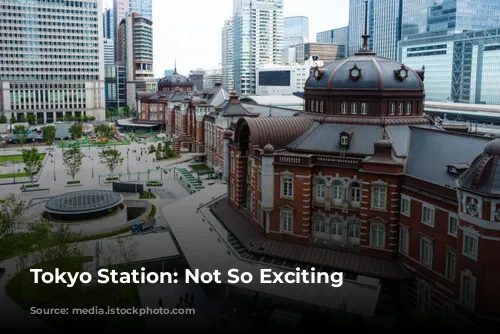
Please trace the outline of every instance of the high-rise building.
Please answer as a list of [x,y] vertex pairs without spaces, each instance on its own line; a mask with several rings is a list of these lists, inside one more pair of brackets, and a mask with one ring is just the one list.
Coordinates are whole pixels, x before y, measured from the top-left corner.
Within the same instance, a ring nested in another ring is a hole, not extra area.
[[289,51],[289,47],[300,44],[307,43],[309,42],[309,22],[307,17],[303,16],[296,16],[292,17],[284,17],[284,38],[282,54],[282,63],[286,64],[290,63]]
[[495,73],[500,72],[500,46],[500,29],[489,29],[491,30],[473,31],[453,35],[437,37],[430,39],[420,39],[401,41],[401,61],[407,66],[418,69],[425,65],[425,76],[426,100],[431,101],[483,104],[500,104],[500,96],[497,91],[500,86],[500,78]]
[[222,60],[221,64],[222,70],[222,85],[225,90],[230,91],[234,89],[234,57],[234,47],[233,43],[234,33],[233,19],[228,19],[230,20],[225,20],[221,35],[222,39]]
[[103,18],[103,37],[106,39],[112,39],[114,44],[115,32],[115,25],[113,11],[112,9],[107,9],[104,11]]
[[283,46],[283,4],[284,0],[234,0],[233,5],[234,33],[234,82],[235,90],[242,96],[255,94],[256,74],[256,65],[273,63],[277,64],[281,63],[281,59]]
[[129,12],[134,12],[138,13],[142,16],[152,20],[152,0],[128,0],[129,4]]
[[403,0],[372,0],[373,4],[373,12],[377,14],[373,16],[373,49],[379,57],[383,57],[395,60],[397,59],[398,51],[398,42],[401,38],[401,20],[402,4]]
[[492,29],[498,27],[498,16],[500,16],[500,2],[495,0],[422,0],[418,1],[404,1],[402,11],[402,40],[417,39],[436,37],[446,35],[452,35],[466,31],[475,30]]
[[203,90],[204,84],[204,80],[205,70],[201,69],[194,69],[196,70],[191,70],[189,75],[189,79],[192,84],[193,91],[194,90],[199,91]]
[[316,37],[316,41],[317,43],[326,44],[334,44],[343,45],[347,46],[348,38],[348,27],[346,26],[347,27],[338,28],[325,31],[317,33]]
[[348,55],[351,56],[361,48],[362,42],[361,36],[365,33],[365,9],[368,4],[367,31],[369,35],[369,47],[379,56],[396,60],[398,55],[397,48],[401,33],[401,24],[402,0],[350,0],[348,48]]
[[103,39],[104,61],[104,65],[113,65],[115,64],[114,51],[114,41],[111,39]]
[[[364,33],[365,29],[365,0],[349,0],[349,16],[348,35],[347,56],[352,56],[361,48],[363,43],[361,37]],[[367,29],[370,36],[368,42],[370,49],[373,49],[373,16],[374,18],[373,9],[373,0],[368,1],[368,24]]]
[[125,66],[115,63],[114,44],[113,39],[104,39],[104,75],[105,83],[104,92],[106,109],[111,110],[118,109],[125,107],[125,86],[126,82],[125,79],[126,75],[125,70]]
[[142,92],[155,91],[157,87],[157,82],[154,78],[153,65],[153,33],[151,20],[136,13],[128,13],[126,18],[121,21],[118,32],[119,46],[119,56],[118,61],[120,65],[124,65],[126,70],[126,103],[129,108],[136,108],[136,92]]
[[[102,33],[103,29],[103,4],[101,0],[44,2],[43,6],[36,2],[31,1],[15,2],[7,0],[0,0],[0,26],[10,28],[0,35],[0,64],[0,113],[9,119],[14,118],[20,120],[23,115],[32,115],[41,122],[46,123],[71,115],[79,117],[90,116],[103,120],[105,116],[104,85],[104,53]],[[20,19],[12,19],[14,14]],[[68,40],[75,41],[68,44]],[[52,31],[58,33],[46,33]]]
[[203,76],[203,90],[209,90],[213,89],[216,85],[217,84],[221,84],[222,82],[222,72],[220,67],[208,69],[204,70],[205,74]]
[[290,48],[291,55],[295,60],[296,64],[304,64],[312,57],[316,61],[321,61],[326,64],[345,57],[345,46],[342,45],[332,44],[306,43],[302,44],[296,45]]

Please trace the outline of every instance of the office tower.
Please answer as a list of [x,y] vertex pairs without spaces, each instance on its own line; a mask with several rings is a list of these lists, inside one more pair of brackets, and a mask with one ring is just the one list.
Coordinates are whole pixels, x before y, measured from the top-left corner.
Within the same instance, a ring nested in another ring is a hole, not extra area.
[[377,13],[373,17],[373,34],[372,38],[373,42],[373,49],[377,54],[377,56],[396,60],[398,53],[398,42],[401,38],[401,19],[402,4],[403,0],[372,0],[373,6],[373,13]]
[[213,89],[216,85],[217,84],[221,84],[222,82],[222,71],[220,67],[216,67],[216,68],[207,69],[203,72],[205,72],[203,76],[203,90],[209,90]]
[[317,43],[326,44],[334,44],[343,45],[347,46],[348,36],[348,27],[346,26],[347,27],[338,28],[325,31],[317,33],[316,37],[316,41]]
[[154,78],[153,65],[153,33],[151,20],[136,13],[128,13],[126,18],[121,21],[118,31],[119,46],[118,44],[119,54],[118,61],[120,65],[124,65],[126,70],[126,103],[129,108],[136,108],[136,92],[154,91],[157,87],[157,83]]
[[[5,0],[0,0],[0,21],[5,28],[8,21],[8,29],[3,30],[0,42],[3,58],[0,68],[0,85],[3,91],[0,97],[0,113],[9,119],[14,118],[20,120],[23,115],[28,116],[32,115],[41,123],[52,122],[56,119],[71,115],[79,117],[93,116],[104,121],[104,73],[102,27],[103,4],[101,0],[65,2],[44,2],[43,6],[36,2],[30,1],[16,2]],[[13,19],[14,14],[20,19]]]
[[272,63],[277,64],[281,63],[281,58],[283,46],[283,0],[233,0],[234,35],[234,82],[235,90],[242,96],[255,94],[256,74],[256,65]]
[[115,61],[114,56],[114,41],[111,39],[103,39],[104,53],[104,65],[114,65]]
[[291,55],[295,60],[296,64],[305,64],[311,57],[317,61],[321,61],[326,64],[345,57],[345,45],[330,44],[308,43],[301,44],[297,45],[290,48],[292,54]]
[[134,12],[138,13],[142,16],[152,20],[152,0],[128,0],[129,4],[129,12]]
[[297,16],[293,17],[284,17],[284,38],[282,54],[282,63],[286,64],[290,62],[289,55],[289,47],[296,45],[305,43],[309,42],[309,22],[307,17],[303,16]]
[[500,2],[496,0],[419,0],[417,1],[404,1],[402,13],[402,40],[429,38],[455,34],[473,30],[493,29],[499,26],[498,21],[500,14]]
[[114,44],[115,32],[115,24],[114,20],[113,11],[112,9],[107,9],[104,11],[103,18],[103,35],[104,39],[112,39]]
[[202,91],[204,86],[204,79],[205,71],[202,69],[196,69],[190,71],[189,78],[193,86],[193,90]]
[[233,62],[234,62],[233,54],[234,50],[233,39],[234,36],[233,31],[234,28],[232,19],[228,19],[230,20],[225,20],[224,25],[222,29],[222,60],[221,64],[222,68],[222,87],[228,91],[234,90],[234,75],[233,70],[234,66]]
[[[365,0],[349,0],[349,16],[348,35],[347,56],[351,56],[355,54],[362,46],[362,40],[361,36],[364,34],[365,16]],[[369,48],[373,50],[373,0],[370,0],[368,4],[368,34],[370,35],[368,43],[369,43]]]

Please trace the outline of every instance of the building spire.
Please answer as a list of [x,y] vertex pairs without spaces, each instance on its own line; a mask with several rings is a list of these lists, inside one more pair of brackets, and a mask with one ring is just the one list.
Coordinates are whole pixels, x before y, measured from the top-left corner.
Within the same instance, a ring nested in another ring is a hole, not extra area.
[[176,58],[174,61],[174,73],[173,74],[177,75],[178,73],[177,74],[176,62]]

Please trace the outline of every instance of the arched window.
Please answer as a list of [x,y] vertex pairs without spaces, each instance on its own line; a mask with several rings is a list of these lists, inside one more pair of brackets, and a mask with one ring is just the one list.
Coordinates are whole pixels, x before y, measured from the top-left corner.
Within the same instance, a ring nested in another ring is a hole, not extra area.
[[337,217],[335,217],[331,219],[330,223],[331,239],[334,240],[338,241],[341,240],[343,233],[343,223],[341,219]]
[[344,198],[344,187],[342,182],[338,180],[335,180],[332,185],[333,199],[337,201],[342,201]]
[[316,200],[323,201],[325,198],[326,183],[325,182],[323,179],[316,179],[316,193],[315,191],[316,196]]
[[360,224],[358,220],[354,219],[353,219],[348,222],[348,234],[349,242],[352,243],[359,244],[360,234]]
[[353,203],[360,203],[361,199],[361,187],[360,183],[356,182],[352,182],[350,186],[350,201]]

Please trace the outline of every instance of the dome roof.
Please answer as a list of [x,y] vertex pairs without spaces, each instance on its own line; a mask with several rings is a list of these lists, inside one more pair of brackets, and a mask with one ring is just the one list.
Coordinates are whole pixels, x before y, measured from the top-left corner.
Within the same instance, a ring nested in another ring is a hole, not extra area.
[[484,152],[475,159],[470,167],[460,178],[460,184],[461,188],[478,192],[485,194],[500,196],[500,139],[495,139],[486,145]]
[[275,151],[275,150],[272,144],[270,143],[269,143],[265,145],[263,149],[263,153],[269,155],[274,153]]
[[305,84],[305,89],[354,90],[373,90],[382,91],[386,90],[395,91],[423,91],[424,89],[422,78],[422,74],[411,69],[402,64],[386,58],[377,57],[373,54],[358,53],[352,57],[345,59],[332,62],[318,69],[314,69]]
[[104,190],[87,190],[83,191],[79,191],[67,193],[49,199],[45,204],[45,210],[48,212],[60,214],[81,214],[101,211],[112,208],[120,204],[123,200],[123,196],[116,192]]
[[185,76],[177,73],[176,69],[172,74],[165,77],[159,80],[159,86],[165,86],[169,85],[176,86],[192,86],[193,84],[188,77]]

